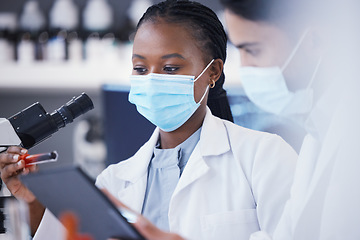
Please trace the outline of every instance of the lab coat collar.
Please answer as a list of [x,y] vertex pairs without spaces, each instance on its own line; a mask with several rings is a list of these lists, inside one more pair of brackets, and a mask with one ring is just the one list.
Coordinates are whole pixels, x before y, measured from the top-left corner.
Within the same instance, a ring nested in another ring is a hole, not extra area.
[[[218,118],[213,116],[209,108],[207,106],[207,112],[203,124],[199,142],[191,155],[177,186],[174,191],[173,196],[175,196],[182,190],[208,172],[209,168],[208,164],[206,163],[207,157],[220,155],[230,150],[230,146],[229,141],[227,135],[227,131],[223,121]],[[170,204],[175,204],[172,200]]]
[[134,156],[120,163],[122,166],[118,168],[116,175],[119,179],[133,183],[137,181],[147,173],[148,166],[153,154],[154,147],[158,141],[159,137],[159,128],[156,128],[153,133],[149,140],[136,152]]
[[[193,163],[200,168],[199,164],[206,168],[203,157],[220,155],[230,150],[230,146],[225,125],[221,119],[213,116],[209,108],[207,106],[206,113],[202,127],[199,144],[195,148],[188,162],[189,167],[193,165],[190,161],[190,159],[196,159],[202,163]],[[135,155],[127,160],[120,163],[123,167],[118,168],[116,175],[119,179],[133,183],[137,181],[147,174],[148,166],[153,154],[154,147],[158,141],[159,137],[159,128],[156,128],[149,140],[139,149]],[[214,135],[216,131],[216,136]]]
[[[206,115],[204,120],[201,134],[199,143],[202,156],[214,156],[222,154],[230,150],[230,145],[227,130],[224,124],[223,120],[217,117],[213,116],[208,106],[206,110]],[[216,136],[214,135],[216,132]]]

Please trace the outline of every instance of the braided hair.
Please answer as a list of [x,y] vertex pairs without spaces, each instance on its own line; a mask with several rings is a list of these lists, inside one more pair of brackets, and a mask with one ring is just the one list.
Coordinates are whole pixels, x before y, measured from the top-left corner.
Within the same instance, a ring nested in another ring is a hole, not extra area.
[[[209,8],[197,2],[182,0],[167,0],[151,6],[147,10],[137,24],[136,32],[144,22],[152,21],[155,22],[160,19],[169,23],[173,23],[182,24],[185,28],[189,28],[191,34],[206,57],[205,61],[209,61],[212,59],[221,59],[225,64],[226,57],[227,37],[223,27],[216,14]],[[220,77],[216,83],[214,88],[210,88],[207,104],[214,115],[233,122],[233,118],[231,112],[226,92],[223,88],[225,77],[224,72],[222,72]]]

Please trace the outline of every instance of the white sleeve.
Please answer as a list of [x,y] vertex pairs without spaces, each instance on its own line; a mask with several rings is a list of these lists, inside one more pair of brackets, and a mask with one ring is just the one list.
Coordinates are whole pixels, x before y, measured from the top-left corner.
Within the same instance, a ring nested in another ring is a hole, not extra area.
[[300,216],[302,212],[304,205],[306,201],[306,197],[311,184],[314,173],[315,167],[316,162],[317,152],[321,147],[317,141],[311,135],[307,135],[304,140],[299,156],[294,179],[291,189],[291,195],[285,206],[282,216],[276,229],[272,237],[277,240],[282,240],[293,239],[293,233],[297,220]]
[[33,238],[33,240],[50,240],[48,239],[55,240],[64,240],[65,238],[65,229],[58,219],[49,211],[51,210],[46,209],[42,219],[38,228]]
[[287,200],[289,199],[291,186],[293,181],[296,164],[297,156],[296,152],[281,138],[275,135],[272,135],[261,142],[255,157],[251,178],[253,193],[256,203],[259,225],[261,230],[272,236],[279,222]]

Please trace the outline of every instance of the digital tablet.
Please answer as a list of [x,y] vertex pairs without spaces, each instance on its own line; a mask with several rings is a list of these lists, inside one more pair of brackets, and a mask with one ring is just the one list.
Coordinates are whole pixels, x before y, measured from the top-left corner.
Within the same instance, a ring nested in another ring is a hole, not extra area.
[[45,206],[58,218],[66,211],[72,211],[79,219],[79,232],[89,234],[96,240],[105,240],[112,237],[127,240],[143,240],[144,238],[140,235],[106,196],[103,192],[96,187],[92,179],[83,172],[80,167],[74,166],[66,167],[53,169],[27,175],[21,177],[22,182],[30,189],[41,203]]

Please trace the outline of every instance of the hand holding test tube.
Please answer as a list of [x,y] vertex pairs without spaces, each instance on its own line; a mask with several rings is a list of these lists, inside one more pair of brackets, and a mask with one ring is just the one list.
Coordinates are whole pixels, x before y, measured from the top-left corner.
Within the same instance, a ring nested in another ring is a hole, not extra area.
[[24,160],[25,162],[25,166],[27,167],[33,165],[41,164],[44,163],[53,162],[57,161],[58,155],[59,154],[55,151],[51,151],[53,152],[46,153],[42,153],[38,154],[30,155],[29,154],[21,155],[19,160]]

